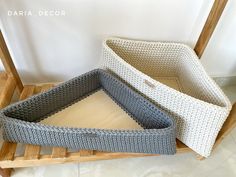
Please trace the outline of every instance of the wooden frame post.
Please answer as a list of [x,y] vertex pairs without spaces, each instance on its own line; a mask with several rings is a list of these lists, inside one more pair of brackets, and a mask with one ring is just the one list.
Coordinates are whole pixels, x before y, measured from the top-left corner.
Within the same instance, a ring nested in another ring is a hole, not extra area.
[[228,1],[229,0],[215,0],[215,1],[209,15],[207,19],[200,35],[194,49],[199,58],[201,58],[202,55],[212,35],[219,20]]
[[2,33],[0,29],[0,57],[6,71],[8,75],[8,76],[12,76],[14,79],[16,83],[17,91],[18,89],[19,93],[21,93],[23,89],[23,85],[20,78],[18,73],[15,67],[11,57],[10,53],[8,49]]

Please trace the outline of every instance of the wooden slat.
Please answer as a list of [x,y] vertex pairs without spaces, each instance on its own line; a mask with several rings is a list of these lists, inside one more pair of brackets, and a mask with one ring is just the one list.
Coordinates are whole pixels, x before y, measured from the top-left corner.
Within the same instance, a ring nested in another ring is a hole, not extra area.
[[[41,146],[37,145],[32,145],[28,144],[28,146],[27,144],[25,148],[24,159],[26,160],[39,159],[40,156]],[[33,95],[35,92],[35,88],[37,87],[30,85],[26,86],[25,86],[21,95],[20,98],[22,100]],[[52,87],[52,84],[43,86],[42,85],[41,90],[42,92],[47,90]]]
[[36,94],[46,91],[54,86],[56,84],[47,83],[49,84],[37,85],[35,89],[35,94]]
[[46,85],[42,85],[41,88],[40,92],[44,92],[50,89],[55,85],[53,84],[44,84]]
[[[28,145],[30,144],[26,145],[24,154],[24,158],[25,160],[38,159],[40,155],[40,153],[41,147],[37,145]],[[26,86],[25,86],[20,96],[20,100],[23,100],[33,95],[35,90],[35,86],[33,85],[28,85]]]
[[236,104],[235,102],[230,113],[228,117],[222,127],[217,137],[215,144],[214,143],[214,148],[221,143],[224,138],[236,127]]
[[92,150],[80,150],[80,155],[81,157],[86,156],[90,156],[94,154],[94,151]]
[[12,96],[13,96],[16,85],[16,83],[13,77],[9,77],[8,76],[7,81],[0,95],[0,108],[2,108],[10,104]]
[[[53,147],[52,151],[51,158],[65,158],[67,154],[67,149],[62,147]],[[50,89],[55,85],[53,84],[46,84],[44,85],[43,85],[39,88],[41,88],[40,91],[41,92],[42,92],[46,91]]]
[[16,83],[18,91],[20,92],[18,93],[21,93],[23,89],[23,85],[16,69],[13,62],[10,54],[5,41],[3,35],[1,31],[0,32],[0,57],[4,66],[4,67],[8,74],[8,76],[12,76],[14,79]]
[[228,0],[215,0],[215,1],[208,17],[206,22],[204,26],[197,42],[194,49],[196,53],[199,57],[199,59],[202,55],[211,37],[223,11],[226,5]]
[[35,92],[35,94],[37,94],[41,92],[42,86],[38,85],[36,85]]
[[52,158],[51,155],[42,155],[41,154],[40,159],[32,159],[26,160],[22,157],[16,157],[14,161],[8,162],[10,161],[0,161],[0,166],[3,168],[12,168],[27,167],[31,167],[43,165],[58,164],[75,162],[79,162],[80,156],[77,154],[79,153],[68,154],[67,158]]
[[4,141],[0,151],[0,161],[11,161],[15,158],[14,157],[17,145],[16,143],[6,142]]
[[8,77],[7,73],[4,71],[0,71],[0,80],[6,80]]
[[8,77],[6,72],[2,71],[0,71],[0,94],[2,92],[6,84]]
[[80,153],[78,152],[70,152],[72,153],[68,153],[66,158],[52,158],[51,155],[42,155],[41,154],[40,159],[36,159],[24,160],[24,157],[15,157],[15,160],[10,162],[8,161],[0,161],[0,166],[3,168],[10,168],[27,167],[38,166],[43,165],[56,164],[76,162],[83,162],[101,160],[117,159],[122,158],[132,158],[136,157],[153,156],[159,156],[157,155],[148,154],[136,153],[118,153],[102,152],[98,152],[94,155],[88,156],[80,156]]
[[23,100],[33,95],[35,90],[35,86],[33,85],[28,85],[24,86],[24,88],[20,96],[20,100]]
[[191,152],[192,150],[183,143],[177,139],[176,142],[176,147],[177,153]]
[[54,158],[65,158],[67,154],[67,149],[62,147],[53,147],[51,157]]
[[[53,147],[52,151],[51,158],[65,158],[67,154],[67,149],[62,147]],[[41,88],[40,92],[44,92],[50,89],[55,85],[53,84],[44,84],[46,85],[42,85]]]
[[40,153],[41,147],[37,145],[26,145],[25,149],[24,158],[25,160],[38,159],[40,157]]
[[[67,149],[62,147],[53,147],[51,157],[54,158],[65,158],[67,154]],[[41,92],[47,91],[47,90],[51,89],[54,85],[55,84],[48,84],[41,86]]]
[[81,156],[80,158],[80,162],[84,162],[100,160],[107,160],[123,158],[132,158],[139,157],[156,156],[161,156],[158,154],[152,154],[136,153],[121,153],[117,152],[119,153],[107,152],[103,152],[95,151],[97,152],[93,155],[89,156]]

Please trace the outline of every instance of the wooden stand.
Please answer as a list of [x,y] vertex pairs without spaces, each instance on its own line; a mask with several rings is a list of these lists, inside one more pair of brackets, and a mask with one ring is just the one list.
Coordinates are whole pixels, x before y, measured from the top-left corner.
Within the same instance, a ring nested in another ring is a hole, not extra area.
[[[25,144],[24,147],[24,154],[18,156],[15,154],[17,149],[18,143],[3,142],[0,152],[0,174],[4,177],[9,177],[11,172],[12,168],[25,167],[54,164],[58,164],[70,162],[82,162],[99,160],[103,160],[123,158],[128,158],[150,156],[159,156],[156,154],[152,155],[148,154],[134,153],[120,153],[104,152],[89,150],[81,150],[77,152],[73,152],[65,148],[59,147],[51,147],[51,152],[47,154],[41,154],[42,147],[40,146]],[[6,72],[0,73],[0,108],[4,107],[10,103],[15,90],[16,88],[20,95],[20,100],[26,99],[32,95],[45,91],[53,86],[53,84],[35,85],[27,85],[23,86],[16,70],[13,63],[5,42],[0,31],[0,57],[4,65]],[[204,28],[197,44],[195,48],[196,53],[200,56],[204,50],[217,23],[227,1],[228,0],[216,0],[214,4]],[[236,104],[234,104],[231,112],[218,135],[214,148],[223,140],[236,125]],[[177,141],[177,153],[193,152],[192,150],[178,140]],[[205,159],[201,156],[197,155],[197,158],[200,160]],[[208,29],[210,25],[211,29]]]

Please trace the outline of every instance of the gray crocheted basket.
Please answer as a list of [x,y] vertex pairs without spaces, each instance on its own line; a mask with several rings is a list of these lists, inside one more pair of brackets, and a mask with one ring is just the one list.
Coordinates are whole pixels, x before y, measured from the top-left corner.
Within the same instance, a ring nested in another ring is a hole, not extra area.
[[[46,92],[37,95],[9,106],[0,111],[0,116],[3,127],[3,136],[6,141],[49,146],[60,146],[75,149],[84,149],[117,152],[134,152],[143,153],[166,154],[173,154],[176,152],[175,133],[175,124],[172,118],[167,115],[150,102],[116,78],[105,71],[101,70],[94,70],[61,84],[53,88]],[[68,128],[44,125],[37,122],[49,116],[97,91],[102,88],[116,103],[144,128],[143,130],[112,130],[85,128]]]

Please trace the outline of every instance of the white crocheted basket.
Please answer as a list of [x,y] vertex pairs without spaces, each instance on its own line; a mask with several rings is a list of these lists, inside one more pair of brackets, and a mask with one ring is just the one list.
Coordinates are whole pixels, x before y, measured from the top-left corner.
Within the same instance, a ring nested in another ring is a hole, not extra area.
[[150,42],[129,40],[117,38],[106,39],[103,45],[103,60],[102,67],[111,71],[142,93],[148,97],[163,109],[169,112],[175,119],[177,126],[177,138],[199,154],[206,157],[209,156],[217,135],[228,115],[231,108],[230,102],[223,92],[207,74],[193,50],[189,47],[185,45],[177,43],[161,42]]

